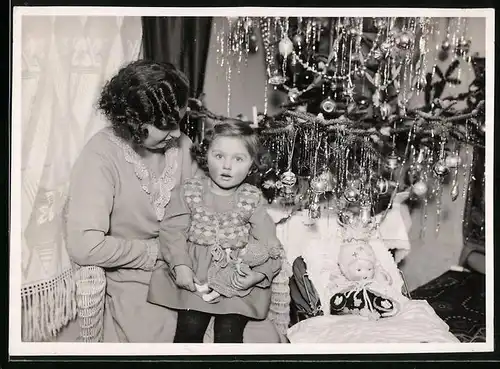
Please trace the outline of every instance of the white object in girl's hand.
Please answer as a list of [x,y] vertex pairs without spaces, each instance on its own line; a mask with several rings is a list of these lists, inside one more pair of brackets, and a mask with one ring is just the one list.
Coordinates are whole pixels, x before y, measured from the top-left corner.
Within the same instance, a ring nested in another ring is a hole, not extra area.
[[196,283],[194,284],[197,292],[205,294],[210,292],[210,290],[208,286],[208,284],[201,284],[203,285],[197,284]]

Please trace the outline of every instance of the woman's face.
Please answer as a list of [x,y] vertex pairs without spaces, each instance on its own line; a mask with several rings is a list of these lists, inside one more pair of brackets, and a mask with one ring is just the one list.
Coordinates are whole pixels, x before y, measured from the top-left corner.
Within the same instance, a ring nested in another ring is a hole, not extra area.
[[[142,146],[147,149],[152,150],[160,150],[166,147],[170,140],[180,137],[181,133],[180,129],[172,130],[167,131],[161,130],[152,125],[144,125],[148,132],[148,137],[142,142]],[[182,120],[186,112],[187,107],[185,107],[180,110],[180,116]]]
[[243,141],[237,137],[226,137],[222,136],[214,139],[210,146],[207,155],[207,161],[210,178],[220,189],[227,190],[236,187],[242,183],[246,178],[253,162],[253,159],[250,155]]
[[157,128],[152,125],[145,125],[148,132],[148,137],[142,142],[142,146],[147,149],[152,150],[159,150],[166,147],[170,140],[180,137],[181,133],[180,129],[165,131],[161,130]]

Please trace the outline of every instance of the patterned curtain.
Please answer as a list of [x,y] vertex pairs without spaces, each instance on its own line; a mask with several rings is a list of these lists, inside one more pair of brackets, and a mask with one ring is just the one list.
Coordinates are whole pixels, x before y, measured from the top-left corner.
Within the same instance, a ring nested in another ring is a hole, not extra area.
[[105,16],[24,16],[22,20],[22,60],[16,61],[22,64],[22,169],[22,290],[22,341],[44,341],[55,335],[66,324],[75,317],[76,311],[74,291],[73,270],[65,247],[64,214],[70,171],[74,162],[83,146],[94,133],[105,125],[103,118],[96,113],[95,104],[102,84],[124,64],[140,56],[142,32],[140,17]]

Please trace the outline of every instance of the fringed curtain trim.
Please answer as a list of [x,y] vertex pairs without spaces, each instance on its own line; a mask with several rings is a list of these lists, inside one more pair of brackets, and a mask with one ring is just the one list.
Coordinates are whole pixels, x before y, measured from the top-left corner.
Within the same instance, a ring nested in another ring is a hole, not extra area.
[[77,309],[75,297],[75,286],[72,269],[68,269],[56,278],[25,286],[21,289],[22,309],[22,341],[35,342],[47,341],[57,334],[60,330],[63,327],[76,317]]

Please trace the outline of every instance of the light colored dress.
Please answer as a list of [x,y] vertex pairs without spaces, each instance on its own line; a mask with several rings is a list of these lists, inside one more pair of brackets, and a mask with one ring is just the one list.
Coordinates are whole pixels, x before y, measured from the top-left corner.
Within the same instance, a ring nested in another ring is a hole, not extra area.
[[[174,186],[195,174],[196,168],[191,159],[189,151],[191,143],[187,136],[181,135],[178,146],[170,149],[166,153],[167,165],[160,179],[153,177],[139,156],[124,142],[115,136],[110,128],[105,128],[92,137],[82,151],[73,168],[69,195],[67,227],[68,235],[68,251],[71,258],[79,265],[95,265],[105,268],[107,281],[104,326],[104,342],[172,342],[176,326],[176,312],[147,302],[147,296],[152,270],[161,268],[166,264],[161,260],[157,260],[158,237],[160,221],[168,211],[167,206],[170,200],[170,194]],[[245,334],[245,342],[278,342],[279,338],[271,322],[265,321],[258,325],[248,325]]]
[[[188,180],[181,188],[173,193],[168,212],[162,223],[160,233],[160,246],[168,265],[154,271],[151,282],[149,302],[175,309],[191,309],[214,314],[240,314],[253,319],[265,319],[269,311],[271,292],[271,282],[281,269],[283,250],[281,244],[276,235],[275,223],[267,213],[261,192],[255,187],[244,183],[230,196],[217,195],[210,190],[207,177]],[[222,273],[218,279],[216,274],[229,268],[231,264],[225,263],[226,257],[225,249],[240,250],[249,243],[257,243],[270,250],[270,257],[251,269],[265,275],[265,279],[254,287],[240,295],[230,288],[228,278],[230,274]],[[201,283],[207,283],[211,286],[217,285],[215,290],[231,297],[223,297],[215,303],[210,303],[203,300],[200,293],[178,288],[174,282],[172,270],[176,265],[187,265],[192,269]]]

